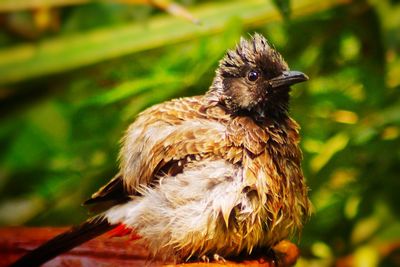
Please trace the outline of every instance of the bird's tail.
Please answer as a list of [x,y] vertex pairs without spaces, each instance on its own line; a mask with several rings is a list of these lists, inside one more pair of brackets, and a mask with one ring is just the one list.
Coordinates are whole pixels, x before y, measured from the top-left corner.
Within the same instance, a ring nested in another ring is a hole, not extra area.
[[9,267],[16,267],[39,266],[60,254],[65,252],[91,239],[115,228],[115,225],[110,224],[103,215],[99,215],[90,219],[78,226],[74,227],[67,231],[55,237],[22,257]]

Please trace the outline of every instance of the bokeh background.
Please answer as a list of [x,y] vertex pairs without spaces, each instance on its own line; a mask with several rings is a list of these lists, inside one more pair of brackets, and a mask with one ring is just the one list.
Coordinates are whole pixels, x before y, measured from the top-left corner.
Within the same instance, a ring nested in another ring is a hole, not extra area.
[[292,93],[291,114],[302,125],[303,168],[311,189],[310,193],[316,212],[303,230],[300,240],[302,257],[297,266],[400,266],[400,55],[400,0],[328,0],[324,1],[298,0],[201,1],[187,0],[173,2],[165,0],[118,0],[100,1],[78,0],[0,0],[0,226],[54,226],[75,224],[87,218],[88,211],[79,204],[116,173],[119,142],[124,130],[141,110],[153,104],[176,97],[203,94],[210,84],[219,59],[243,36],[256,32],[262,33],[285,57],[292,69],[303,71],[311,77],[309,82],[296,85]]

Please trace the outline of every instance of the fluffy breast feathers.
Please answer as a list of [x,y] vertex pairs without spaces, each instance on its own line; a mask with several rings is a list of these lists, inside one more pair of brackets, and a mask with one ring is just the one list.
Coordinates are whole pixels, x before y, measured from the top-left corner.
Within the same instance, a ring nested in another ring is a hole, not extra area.
[[223,160],[236,165],[243,169],[243,186],[256,191],[260,198],[261,204],[269,207],[271,220],[278,221],[281,213],[287,213],[292,220],[294,225],[300,227],[303,217],[309,214],[309,201],[307,197],[307,190],[301,169],[301,152],[298,146],[299,140],[299,125],[288,116],[279,122],[267,120],[261,124],[257,123],[247,116],[235,116],[226,112],[224,108],[215,103],[210,103],[209,99],[204,96],[200,96],[169,101],[155,106],[143,112],[127,131],[123,141],[123,145],[120,156],[121,172],[126,190],[132,193],[139,191],[157,181],[157,177],[167,174],[178,174],[188,162],[206,159]]

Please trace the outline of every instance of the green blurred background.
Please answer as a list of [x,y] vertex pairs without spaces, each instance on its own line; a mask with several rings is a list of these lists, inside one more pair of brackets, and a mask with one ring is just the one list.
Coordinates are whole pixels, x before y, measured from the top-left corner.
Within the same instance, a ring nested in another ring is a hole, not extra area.
[[[309,184],[315,213],[304,229],[300,242],[302,257],[297,266],[400,266],[400,55],[400,1],[358,0],[330,0],[326,1],[296,0],[204,1],[186,0],[175,3],[168,1],[125,0],[103,1],[75,0],[0,0],[0,226],[52,226],[76,224],[87,218],[87,211],[79,204],[117,172],[117,157],[120,138],[137,113],[150,105],[176,97],[203,94],[208,88],[219,60],[240,38],[256,31],[262,33],[285,57],[292,69],[303,71],[311,77],[309,82],[295,86],[292,93],[291,114],[302,125],[303,168]],[[177,14],[173,14],[175,4],[180,4]]]

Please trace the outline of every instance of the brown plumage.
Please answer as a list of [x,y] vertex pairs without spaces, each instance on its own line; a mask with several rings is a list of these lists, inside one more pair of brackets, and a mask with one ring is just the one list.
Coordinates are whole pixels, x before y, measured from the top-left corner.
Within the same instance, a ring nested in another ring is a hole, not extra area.
[[288,106],[290,85],[308,79],[303,73],[291,71],[279,53],[274,50],[261,35],[256,34],[248,41],[242,38],[235,50],[229,51],[221,61],[212,85],[206,95],[177,99],[156,105],[142,112],[128,129],[123,140],[120,155],[120,173],[97,192],[85,203],[92,204],[108,202],[107,209],[97,216],[103,220],[93,220],[104,226],[104,220],[111,226],[122,224],[133,229],[154,255],[166,260],[184,261],[192,257],[199,258],[216,254],[225,257],[251,252],[256,248],[268,248],[301,229],[304,221],[310,214],[310,205],[301,168],[301,152],[299,146],[299,126],[288,114]]

